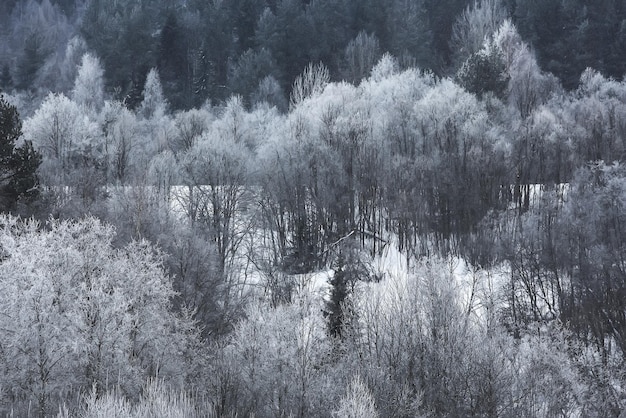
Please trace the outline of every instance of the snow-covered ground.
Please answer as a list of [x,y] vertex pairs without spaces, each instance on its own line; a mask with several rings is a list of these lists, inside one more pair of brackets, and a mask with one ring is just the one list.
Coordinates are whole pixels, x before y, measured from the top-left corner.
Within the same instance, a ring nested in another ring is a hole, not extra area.
[[[370,266],[371,273],[381,280],[359,284],[361,291],[374,292],[396,292],[412,280],[419,280],[419,276],[424,274],[424,264],[434,265],[453,280],[451,284],[456,296],[456,302],[462,311],[469,313],[478,321],[487,320],[491,312],[504,306],[503,288],[511,277],[510,266],[502,264],[487,270],[474,268],[459,257],[438,258],[418,260],[399,250],[396,237],[389,233],[385,238],[383,248],[373,257],[366,261]],[[230,284],[237,288],[240,294],[261,298],[272,297],[273,285],[277,283],[288,285],[294,294],[314,293],[323,300],[327,299],[330,289],[330,281],[335,273],[330,266],[319,271],[306,274],[289,275],[268,267],[272,256],[267,246],[267,232],[254,225],[252,217],[254,217],[253,196],[247,196],[238,210],[233,224],[235,232],[242,235],[243,239],[237,249],[237,253],[229,260]],[[169,204],[172,216],[185,224],[188,220],[189,198],[189,188],[185,186],[173,186],[170,190]],[[531,185],[529,191],[531,208],[539,204],[548,191],[553,190],[564,200],[570,185],[564,184],[548,189],[541,185]],[[129,193],[129,186],[109,191],[113,193]],[[154,187],[145,187],[144,192],[155,195],[159,191]],[[206,196],[207,189],[202,194]]]

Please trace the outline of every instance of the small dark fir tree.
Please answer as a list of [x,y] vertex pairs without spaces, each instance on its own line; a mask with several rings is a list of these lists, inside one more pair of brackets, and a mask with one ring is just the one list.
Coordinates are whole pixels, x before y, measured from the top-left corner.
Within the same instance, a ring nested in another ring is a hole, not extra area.
[[345,306],[348,296],[349,289],[348,284],[349,275],[347,273],[345,259],[342,254],[339,254],[334,274],[329,283],[331,287],[330,297],[326,304],[326,308],[323,315],[327,318],[328,329],[329,335],[341,339],[345,316],[344,313]]
[[37,197],[38,193],[37,189],[38,181],[36,172],[41,162],[41,156],[34,149],[30,142],[25,142],[17,148],[16,144],[22,133],[22,126],[17,109],[5,100],[4,96],[0,95],[0,211],[4,212],[16,210],[18,202],[28,202]]
[[347,322],[354,312],[351,305],[350,297],[358,281],[367,281],[376,280],[369,264],[364,258],[364,254],[360,249],[357,242],[349,239],[339,243],[334,264],[335,270],[333,277],[329,280],[330,288],[330,295],[323,312],[324,315],[327,320],[328,331],[329,335],[340,339],[343,337]]

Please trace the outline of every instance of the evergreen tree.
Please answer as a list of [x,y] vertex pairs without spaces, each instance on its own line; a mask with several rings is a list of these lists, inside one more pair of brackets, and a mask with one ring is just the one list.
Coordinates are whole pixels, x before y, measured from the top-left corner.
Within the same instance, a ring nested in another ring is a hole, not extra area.
[[432,46],[433,50],[431,59],[434,61],[433,69],[439,70],[443,70],[449,65],[451,54],[449,43],[451,38],[453,25],[457,17],[465,8],[469,2],[468,0],[424,0],[425,18],[429,27],[432,31]]
[[31,33],[24,41],[24,45],[22,53],[19,58],[17,63],[18,83],[18,87],[21,89],[32,89],[39,70],[44,63],[47,53],[44,49],[43,41],[38,33]]
[[189,46],[182,29],[174,12],[169,12],[166,18],[165,23],[161,31],[157,62],[157,66],[163,85],[163,89],[166,96],[172,104],[174,108],[184,108],[190,106],[191,90],[191,77],[189,61],[187,53]]
[[16,143],[22,133],[19,115],[15,107],[11,105],[0,94],[0,211],[7,211],[14,210],[18,201],[25,198],[32,199],[37,195],[36,186],[38,182],[36,172],[42,158],[34,149],[29,141],[16,148]]
[[7,91],[13,87],[13,80],[11,75],[10,68],[8,64],[5,64],[2,69],[0,73],[0,91],[4,91],[3,90]]
[[475,94],[481,99],[486,92],[491,92],[499,98],[503,98],[506,92],[508,84],[508,77],[504,60],[501,51],[496,47],[492,45],[486,45],[483,49],[471,55],[462,66],[457,74],[457,81],[468,91]]
[[368,264],[359,248],[359,244],[353,239],[349,238],[351,234],[339,240],[335,264],[334,275],[329,281],[330,287],[330,296],[327,302],[323,313],[327,320],[328,334],[333,337],[343,338],[347,322],[354,311],[351,300],[355,286],[358,281],[371,281],[374,277]]
[[330,298],[327,303],[324,315],[327,319],[328,323],[328,332],[333,337],[341,337],[345,318],[344,311],[345,304],[348,297],[348,278],[346,270],[345,261],[344,257],[340,254],[337,261],[338,265],[335,270],[333,277],[329,281],[331,288]]

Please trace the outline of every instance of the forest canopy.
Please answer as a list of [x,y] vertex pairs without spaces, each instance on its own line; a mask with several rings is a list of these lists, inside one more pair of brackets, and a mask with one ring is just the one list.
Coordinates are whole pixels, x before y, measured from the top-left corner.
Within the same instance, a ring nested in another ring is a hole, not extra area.
[[13,0],[0,3],[0,330],[0,413],[42,416],[390,417],[473,416],[489,417],[618,416],[626,407],[626,168],[626,61],[624,57],[626,14],[622,2],[570,0],[390,0],[210,0]]

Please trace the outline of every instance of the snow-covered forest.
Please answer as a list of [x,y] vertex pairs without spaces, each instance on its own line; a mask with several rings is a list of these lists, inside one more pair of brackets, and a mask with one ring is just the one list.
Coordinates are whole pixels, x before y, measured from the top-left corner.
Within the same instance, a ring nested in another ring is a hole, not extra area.
[[121,417],[620,417],[626,406],[626,80],[626,4],[614,0],[0,0],[0,414],[4,416]]

